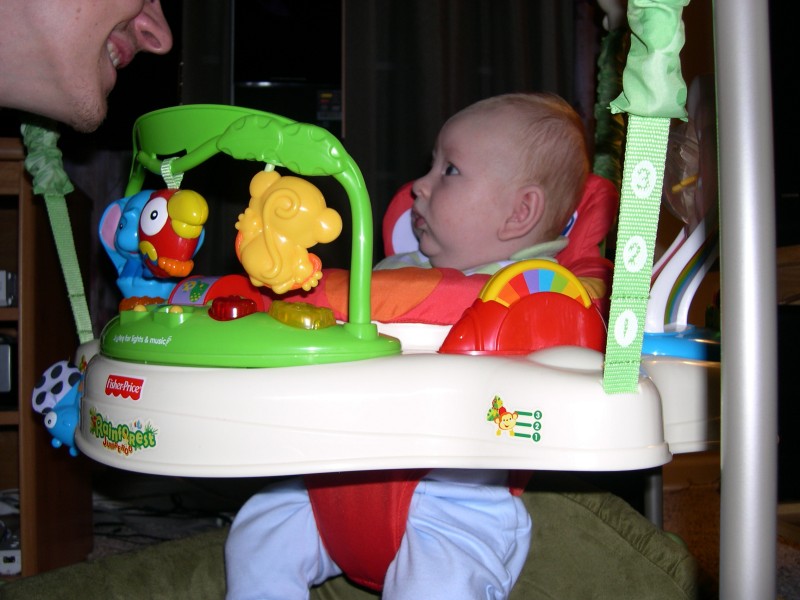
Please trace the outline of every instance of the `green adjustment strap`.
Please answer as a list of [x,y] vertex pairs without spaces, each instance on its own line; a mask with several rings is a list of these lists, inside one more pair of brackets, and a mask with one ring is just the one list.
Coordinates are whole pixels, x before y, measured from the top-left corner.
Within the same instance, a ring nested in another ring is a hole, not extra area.
[[604,374],[604,388],[607,393],[633,392],[637,389],[645,320],[649,296],[654,250],[658,221],[670,119],[641,117],[630,114],[622,182],[616,256],[610,310],[609,327]]
[[638,386],[644,328],[652,274],[653,255],[662,191],[664,165],[671,118],[685,119],[687,90],[681,74],[679,55],[685,40],[681,13],[690,0],[629,0],[627,8],[628,21],[631,33],[631,44],[623,74],[623,93],[611,103],[611,113],[629,113],[621,191],[620,211],[603,384],[606,393],[635,393]]
[[65,280],[79,339],[81,344],[92,340],[94,336],[80,269],[76,254],[72,229],[66,204],[65,196],[74,190],[63,168],[61,153],[57,146],[59,134],[54,130],[25,122],[21,128],[23,139],[28,151],[25,165],[33,180],[33,190],[44,197],[62,270]]

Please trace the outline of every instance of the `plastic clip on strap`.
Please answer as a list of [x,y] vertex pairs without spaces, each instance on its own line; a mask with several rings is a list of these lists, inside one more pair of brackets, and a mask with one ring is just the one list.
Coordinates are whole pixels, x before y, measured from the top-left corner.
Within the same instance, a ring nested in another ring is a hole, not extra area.
[[173,174],[171,164],[174,161],[180,157],[171,157],[161,162],[161,174],[165,183],[169,189],[179,189],[183,178],[183,173]]
[[63,168],[61,153],[57,146],[58,133],[46,127],[25,123],[21,128],[23,139],[28,151],[25,165],[33,180],[33,190],[44,197],[70,301],[80,343],[88,342],[94,338],[90,316],[74,242],[65,196],[74,190]]
[[662,192],[663,176],[670,122],[671,118],[685,119],[687,91],[681,73],[679,55],[685,39],[681,13],[690,0],[629,0],[627,12],[631,35],[631,43],[626,66],[623,72],[623,92],[611,105],[612,112],[626,112],[629,116],[621,192],[620,213],[603,384],[606,393],[631,393],[637,391],[647,305],[651,281],[655,240]]

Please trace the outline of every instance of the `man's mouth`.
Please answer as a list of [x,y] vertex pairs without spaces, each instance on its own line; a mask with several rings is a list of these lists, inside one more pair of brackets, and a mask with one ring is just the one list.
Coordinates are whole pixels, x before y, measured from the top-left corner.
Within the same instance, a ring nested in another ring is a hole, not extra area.
[[118,43],[109,38],[106,43],[107,52],[112,64],[115,69],[120,69],[126,66],[130,60],[126,58],[125,48],[121,47]]
[[121,59],[114,44],[110,41],[107,41],[106,47],[108,54],[115,69],[120,67]]

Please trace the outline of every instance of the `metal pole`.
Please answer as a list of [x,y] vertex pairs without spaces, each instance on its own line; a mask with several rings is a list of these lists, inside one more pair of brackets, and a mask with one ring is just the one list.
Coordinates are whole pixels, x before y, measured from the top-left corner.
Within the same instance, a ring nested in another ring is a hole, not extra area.
[[644,512],[646,517],[658,528],[663,529],[663,471],[661,467],[649,470],[645,475],[644,486]]
[[768,12],[768,0],[717,0],[714,4],[715,47],[719,133],[720,181],[722,343],[722,477],[720,558],[720,598],[746,600],[776,598],[777,416],[777,330],[775,206]]

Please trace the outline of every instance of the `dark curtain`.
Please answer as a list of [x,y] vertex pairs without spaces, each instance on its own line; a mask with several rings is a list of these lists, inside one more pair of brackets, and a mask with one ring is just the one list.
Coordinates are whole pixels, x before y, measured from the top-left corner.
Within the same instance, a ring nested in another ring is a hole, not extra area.
[[[424,173],[429,165],[431,149],[440,126],[451,114],[483,97],[514,91],[551,91],[564,96],[589,121],[592,112],[595,51],[594,1],[583,0],[361,0],[344,0],[344,143],[362,169],[373,204],[376,227],[376,255],[380,257],[379,223],[386,206],[399,185]],[[576,30],[581,42],[576,45]]]

